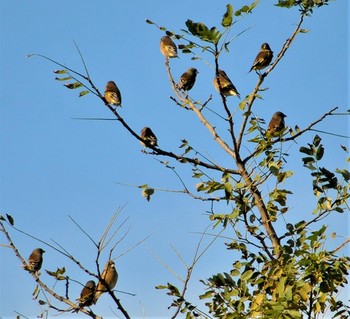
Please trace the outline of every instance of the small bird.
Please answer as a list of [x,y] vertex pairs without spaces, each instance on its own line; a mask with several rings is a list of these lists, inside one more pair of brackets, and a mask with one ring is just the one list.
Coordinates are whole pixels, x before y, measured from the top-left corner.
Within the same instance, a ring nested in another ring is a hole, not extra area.
[[149,127],[144,127],[141,132],[141,138],[145,141],[143,142],[140,141],[140,143],[145,147],[149,146],[147,145],[158,146],[157,142],[157,138],[153,132]]
[[79,309],[74,309],[73,313],[74,312],[78,312],[81,308],[89,306],[91,306],[93,301],[96,287],[95,281],[91,280],[86,283],[81,292],[79,300]]
[[225,71],[219,69],[218,72],[217,76],[213,79],[214,86],[217,91],[225,96],[238,96],[240,99],[240,95],[236,88],[231,81],[225,72]]
[[175,44],[172,39],[168,36],[164,36],[161,38],[160,45],[160,50],[162,54],[167,58],[165,59],[178,57],[177,50],[177,48]]
[[114,261],[113,260],[109,260],[105,265],[104,269],[100,277],[100,279],[97,285],[94,296],[93,300],[93,304],[97,304],[96,303],[99,298],[103,293],[108,291],[108,287],[110,291],[114,288],[117,282],[118,278],[118,274],[116,270]]
[[195,68],[190,67],[186,72],[182,74],[179,81],[178,88],[184,91],[188,91],[191,90],[195,83],[197,74],[198,74],[198,70]]
[[266,136],[269,137],[275,137],[279,136],[281,131],[285,128],[285,123],[284,118],[287,117],[284,113],[277,111],[279,112],[274,113],[269,124],[266,132]]
[[267,43],[263,43],[261,46],[260,52],[258,54],[255,59],[251,68],[249,72],[250,72],[253,70],[259,70],[263,69],[268,66],[271,62],[273,57],[273,52],[270,48],[269,44]]
[[45,253],[45,251],[41,248],[35,248],[29,257],[28,260],[28,270],[31,272],[37,273],[41,268],[42,267],[43,259],[43,253]]
[[121,94],[119,89],[114,81],[109,81],[106,86],[104,94],[104,96],[108,104],[116,105],[121,107],[122,97],[121,99]]

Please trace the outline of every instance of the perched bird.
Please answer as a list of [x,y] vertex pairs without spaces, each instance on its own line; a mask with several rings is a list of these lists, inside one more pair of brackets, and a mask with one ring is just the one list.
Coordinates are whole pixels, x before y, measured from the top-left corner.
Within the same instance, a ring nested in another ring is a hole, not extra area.
[[191,90],[195,83],[197,74],[199,73],[197,69],[195,68],[189,68],[186,72],[182,74],[179,81],[178,88],[184,91],[188,91]]
[[120,91],[114,81],[109,81],[106,86],[104,94],[104,96],[108,104],[116,105],[117,106],[121,106],[121,104],[122,100]]
[[157,138],[153,132],[149,127],[144,127],[141,132],[141,138],[146,142],[139,142],[145,147],[149,146],[147,145],[158,146],[157,142]]
[[240,99],[240,95],[235,87],[225,72],[225,71],[219,69],[217,74],[213,81],[215,89],[220,93],[224,95],[225,96],[238,96]]
[[72,312],[77,312],[82,308],[87,306],[91,306],[93,301],[96,287],[95,281],[91,280],[86,283],[81,292],[79,300],[79,309],[76,309]]
[[175,44],[172,39],[168,36],[164,36],[161,38],[160,45],[160,50],[162,54],[167,58],[165,59],[178,57],[177,52],[177,48]]
[[97,285],[94,296],[93,300],[93,304],[97,304],[96,303],[98,299],[103,293],[108,291],[108,287],[110,291],[111,290],[115,287],[118,278],[118,274],[116,270],[114,261],[113,260],[109,260],[105,265],[104,269],[100,277],[100,279]]
[[45,251],[41,248],[35,248],[29,257],[28,260],[28,270],[31,272],[37,273],[41,268],[42,267],[43,259],[43,253],[45,253]]
[[251,68],[249,72],[250,72],[253,70],[259,70],[263,69],[269,65],[272,60],[273,56],[273,52],[270,48],[269,44],[267,43],[263,43],[261,47],[260,51],[256,57]]
[[267,129],[266,134],[267,137],[275,137],[279,136],[281,131],[285,128],[285,123],[284,119],[286,116],[284,113],[280,112],[276,112],[272,117]]

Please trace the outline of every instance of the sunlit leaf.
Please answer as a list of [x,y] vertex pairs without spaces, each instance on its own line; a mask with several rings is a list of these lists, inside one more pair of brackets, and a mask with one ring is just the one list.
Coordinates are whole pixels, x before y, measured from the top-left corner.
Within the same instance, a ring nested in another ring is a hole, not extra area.
[[222,26],[225,27],[230,27],[232,25],[233,21],[233,8],[231,4],[227,4],[226,9],[227,7],[227,9],[223,17],[222,22]]
[[83,84],[79,82],[74,82],[76,83],[68,83],[63,85],[65,86],[69,89],[75,89],[79,88],[83,86]]
[[67,72],[68,71],[64,69],[62,70],[58,70],[52,71],[56,74],[66,74]]
[[85,91],[81,91],[79,94],[79,97],[81,97],[85,95],[90,93],[91,92],[87,90],[83,90]]

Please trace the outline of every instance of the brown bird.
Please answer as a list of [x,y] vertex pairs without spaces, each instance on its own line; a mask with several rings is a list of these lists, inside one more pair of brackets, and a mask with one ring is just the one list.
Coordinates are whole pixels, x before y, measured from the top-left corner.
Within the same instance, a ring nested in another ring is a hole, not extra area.
[[219,69],[218,72],[217,76],[214,78],[213,82],[214,86],[217,91],[225,96],[238,96],[240,99],[240,95],[237,90],[225,72],[225,71]]
[[42,267],[43,259],[43,253],[45,253],[45,251],[41,248],[35,248],[29,257],[28,260],[28,270],[31,272],[37,273],[41,268]]
[[122,97],[121,99],[121,94],[119,89],[114,81],[109,81],[106,86],[104,94],[104,96],[108,104],[116,105],[121,107]]
[[172,39],[168,36],[164,36],[161,38],[160,45],[160,50],[162,54],[167,58],[165,59],[178,57],[177,52],[177,48],[175,44]]
[[91,280],[86,283],[81,292],[79,300],[79,309],[74,309],[73,313],[74,312],[78,312],[81,308],[89,306],[91,306],[93,301],[96,287],[95,281]]
[[97,304],[96,303],[99,298],[103,293],[108,291],[108,287],[110,291],[114,288],[117,282],[118,278],[118,274],[116,270],[114,261],[113,260],[109,260],[105,265],[104,269],[100,277],[100,279],[97,285],[94,296],[93,300],[93,304]]
[[259,70],[263,69],[268,66],[271,62],[273,57],[273,52],[270,48],[269,44],[267,43],[263,43],[261,47],[260,51],[256,57],[251,68],[249,72],[250,72],[253,70]]
[[143,142],[140,141],[140,143],[145,147],[149,146],[147,145],[158,146],[157,142],[157,138],[153,132],[149,127],[144,127],[141,132],[141,138],[145,141]]
[[195,83],[197,74],[199,73],[197,69],[195,68],[189,68],[186,72],[182,74],[179,81],[178,88],[184,91],[188,91],[191,90]]
[[281,131],[285,128],[285,123],[284,118],[287,117],[284,113],[280,112],[276,112],[272,117],[267,129],[266,134],[267,137],[275,137],[279,136]]

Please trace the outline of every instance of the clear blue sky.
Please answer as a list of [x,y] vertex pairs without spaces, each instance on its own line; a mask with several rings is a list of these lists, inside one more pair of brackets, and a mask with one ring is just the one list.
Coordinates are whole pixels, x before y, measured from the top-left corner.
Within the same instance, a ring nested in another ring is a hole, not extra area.
[[[162,148],[176,152],[184,137],[200,151],[229,167],[231,163],[192,113],[179,108],[169,98],[171,92],[164,66],[164,59],[159,50],[159,40],[163,34],[153,26],[144,23],[146,18],[177,32],[188,18],[219,26],[228,1],[102,1],[31,1],[5,0],[0,3],[1,56],[0,117],[1,123],[0,146],[0,212],[13,215],[17,227],[51,243],[57,241],[90,269],[94,270],[95,249],[91,243],[70,220],[71,216],[97,241],[113,213],[121,206],[126,205],[117,221],[117,225],[128,219],[119,237],[130,228],[127,238],[116,248],[115,257],[149,235],[149,240],[115,261],[120,276],[117,289],[137,294],[136,298],[120,293],[122,302],[133,318],[143,316],[147,318],[170,317],[167,310],[170,300],[163,291],[156,291],[153,286],[170,282],[181,284],[150,252],[158,256],[181,276],[186,275],[183,266],[170,246],[174,245],[189,263],[199,240],[198,232],[202,232],[209,223],[206,212],[211,207],[179,194],[158,191],[149,203],[142,197],[140,190],[117,183],[140,185],[145,183],[162,189],[181,189],[182,185],[173,173],[158,162],[159,158],[141,153],[141,145],[115,121],[76,121],[73,117],[111,117],[109,110],[92,94],[79,98],[76,91],[70,91],[54,80],[56,66],[40,58],[26,58],[27,54],[38,53],[48,56],[82,72],[82,67],[73,42],[77,42],[84,56],[94,83],[103,91],[106,82],[114,79],[122,92],[124,108],[119,112],[137,132],[144,126],[152,127]],[[316,11],[313,17],[306,19],[304,27],[309,33],[299,35],[281,63],[266,80],[263,86],[271,88],[263,93],[264,99],[256,103],[254,111],[267,121],[276,110],[287,113],[287,125],[304,127],[336,105],[343,111],[349,109],[348,52],[348,2],[339,0]],[[255,11],[235,25],[232,35],[249,30],[232,42],[230,54],[222,57],[221,65],[227,72],[243,97],[252,90],[257,80],[255,73],[247,73],[262,43],[267,41],[276,55],[284,42],[291,34],[298,20],[298,11],[274,8],[271,1],[263,1]],[[14,310],[33,318],[40,312],[37,303],[30,297],[35,285],[28,273],[23,271],[13,252],[0,246],[0,281],[1,318],[15,317]],[[285,217],[288,222],[302,219],[314,209],[315,199],[306,195],[312,192],[311,180],[302,166],[298,149],[312,138],[313,132],[289,147],[292,154],[285,167],[296,171],[296,177],[285,185],[294,192],[289,204],[291,211]],[[203,101],[212,93],[214,97],[210,108],[220,107],[220,98],[212,87],[213,70],[205,64],[182,55],[180,59],[171,62],[174,76],[178,77],[190,66],[196,67],[200,73],[191,94],[195,99]],[[26,259],[33,248],[42,246],[46,251],[43,269],[53,270],[64,265],[71,277],[84,283],[90,279],[73,264],[55,251],[19,233],[11,231],[15,244]],[[227,271],[234,259],[219,242],[211,248],[198,265],[190,291],[191,300],[197,305],[196,292],[201,286],[197,279],[208,277],[216,271]],[[344,166],[345,153],[340,150],[339,144],[349,145],[348,140],[322,135],[326,151],[324,166],[332,168]],[[316,128],[343,135],[349,135],[348,118],[336,116],[322,123]],[[328,244],[335,248],[347,235],[349,218],[340,216],[326,222],[341,237]],[[171,161],[190,188],[195,189],[190,169]],[[94,310],[108,318],[111,302],[107,296],[102,296]],[[71,297],[79,295],[81,287],[72,284]],[[236,10],[250,1],[233,1]],[[229,106],[236,107],[238,98],[229,98]],[[228,212],[226,205],[218,205],[218,212]]]

